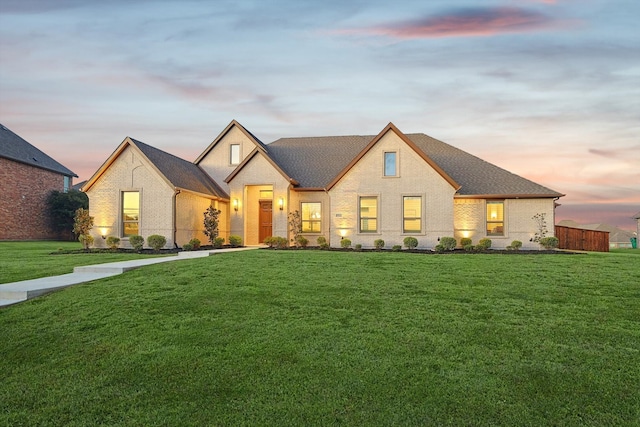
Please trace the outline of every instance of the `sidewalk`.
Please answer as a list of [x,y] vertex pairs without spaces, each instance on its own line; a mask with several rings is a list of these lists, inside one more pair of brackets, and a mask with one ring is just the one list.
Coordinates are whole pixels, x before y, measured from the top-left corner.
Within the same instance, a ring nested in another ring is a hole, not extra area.
[[85,266],[75,267],[72,273],[58,276],[54,276],[11,283],[0,284],[0,307],[18,303],[63,288],[76,284],[87,282],[113,276],[148,265],[194,258],[206,257],[214,254],[257,249],[257,247],[242,247],[243,248],[208,250],[210,251],[183,251],[174,256],[141,259]]

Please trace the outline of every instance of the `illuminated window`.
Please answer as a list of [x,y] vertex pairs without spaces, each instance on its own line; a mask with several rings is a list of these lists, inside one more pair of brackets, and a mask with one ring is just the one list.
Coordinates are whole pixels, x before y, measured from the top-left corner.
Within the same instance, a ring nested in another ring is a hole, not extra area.
[[385,152],[384,155],[384,176],[396,176],[396,153],[394,152]]
[[486,226],[488,236],[504,236],[504,201],[487,201],[486,206],[486,220],[487,228]]
[[230,164],[233,165],[238,165],[240,162],[240,145],[238,144],[231,144],[230,147]]
[[122,205],[123,237],[127,237],[135,235],[139,235],[139,217],[140,205],[139,192],[135,191],[122,192]]
[[360,197],[359,202],[359,210],[360,232],[366,233],[371,232],[377,232],[378,228],[377,218],[378,216],[378,197]]
[[321,203],[317,202],[302,202],[301,205],[301,223],[303,233],[320,233],[322,229],[321,226]]
[[422,216],[421,217],[422,197],[418,196],[405,196],[403,199],[403,233],[417,233],[421,232]]

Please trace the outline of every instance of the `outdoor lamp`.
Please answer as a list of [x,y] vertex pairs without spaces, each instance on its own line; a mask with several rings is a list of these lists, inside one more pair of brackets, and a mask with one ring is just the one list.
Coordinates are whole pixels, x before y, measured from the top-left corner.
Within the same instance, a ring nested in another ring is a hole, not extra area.
[[236,198],[234,199],[233,200],[233,208],[236,213],[238,210],[238,199]]
[[278,200],[279,211],[280,210],[282,211],[284,207],[284,200],[281,196]]

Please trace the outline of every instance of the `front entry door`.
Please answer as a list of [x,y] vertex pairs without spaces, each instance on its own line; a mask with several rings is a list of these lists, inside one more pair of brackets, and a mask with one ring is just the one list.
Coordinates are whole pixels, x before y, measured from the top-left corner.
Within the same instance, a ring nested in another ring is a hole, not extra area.
[[260,203],[259,218],[259,243],[263,243],[266,237],[272,236],[272,200],[264,200],[259,202]]

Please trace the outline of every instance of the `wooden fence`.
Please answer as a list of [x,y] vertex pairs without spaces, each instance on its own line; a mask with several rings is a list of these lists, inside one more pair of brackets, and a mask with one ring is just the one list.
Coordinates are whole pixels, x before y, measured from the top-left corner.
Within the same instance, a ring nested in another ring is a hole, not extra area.
[[555,225],[555,235],[559,241],[559,249],[578,250],[590,251],[609,252],[609,232],[568,227]]

